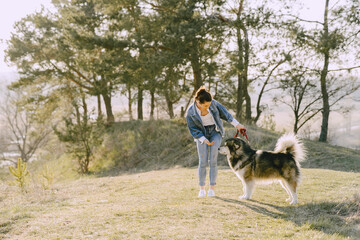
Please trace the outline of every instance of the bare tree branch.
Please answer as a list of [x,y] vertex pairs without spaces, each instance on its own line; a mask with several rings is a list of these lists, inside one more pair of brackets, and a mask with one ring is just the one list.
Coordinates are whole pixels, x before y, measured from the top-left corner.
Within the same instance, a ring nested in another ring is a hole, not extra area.
[[360,66],[353,66],[355,67],[346,68],[342,68],[336,69],[328,70],[328,72],[343,71],[351,71],[349,70],[360,68]]

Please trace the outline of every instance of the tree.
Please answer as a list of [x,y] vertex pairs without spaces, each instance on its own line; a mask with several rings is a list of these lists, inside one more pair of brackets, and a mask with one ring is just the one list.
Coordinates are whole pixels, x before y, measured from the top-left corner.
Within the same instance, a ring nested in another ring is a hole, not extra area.
[[[191,68],[192,72],[192,80],[191,84],[193,88],[192,92],[185,108],[188,106],[197,89],[201,87],[204,83],[204,79],[205,75],[212,76],[216,73],[213,70],[215,62],[211,63],[211,59],[217,54],[223,43],[223,30],[224,26],[220,20],[216,17],[220,12],[220,8],[224,2],[220,1],[206,1],[192,0],[188,1],[180,0],[163,1],[159,0],[145,1],[152,8],[160,22],[162,31],[158,42],[154,45],[148,45],[157,50],[168,51],[163,56],[165,61],[171,62],[174,65],[166,65],[164,69],[172,68],[179,69],[178,64],[180,64],[184,70],[188,64]],[[184,90],[188,89],[185,85]]]
[[[68,95],[71,99],[72,104],[74,112],[68,117],[64,118],[64,125],[60,130],[58,125],[53,127],[55,133],[58,137],[60,141],[67,143],[67,149],[68,153],[72,154],[77,160],[79,165],[79,172],[84,174],[89,172],[89,165],[93,157],[94,150],[101,144],[104,131],[104,126],[101,118],[98,118],[95,123],[91,121],[89,116],[88,109],[85,97],[85,94],[81,92],[79,93],[73,91],[69,91]],[[76,97],[80,94],[80,98]]]
[[[55,14],[47,13],[43,10],[24,18],[16,24],[16,34],[13,34],[9,42],[9,47],[6,52],[8,60],[16,65],[20,71],[22,78],[12,86],[19,88],[33,85],[37,86],[41,84],[45,86],[50,86],[55,89],[62,86],[66,85],[68,81],[75,83],[74,87],[81,88],[86,94],[94,96],[102,96],[105,104],[107,116],[107,122],[110,123],[114,121],[111,105],[111,96],[118,83],[117,79],[112,79],[115,73],[114,64],[119,64],[119,59],[121,54],[114,55],[115,50],[119,53],[118,49],[122,49],[128,45],[125,41],[109,38],[102,32],[101,17],[95,11],[95,7],[92,1],[75,1],[67,2],[59,1],[55,3],[59,14]],[[97,35],[98,31],[102,35]]]
[[179,75],[181,76],[182,72],[181,74],[178,69],[172,66],[169,67],[164,69],[164,76],[162,77],[162,81],[160,82],[161,86],[159,90],[160,92],[165,98],[166,103],[167,107],[167,111],[169,115],[170,119],[172,119],[175,117],[174,110],[174,104],[178,102],[181,98],[183,96],[182,94],[181,87],[179,84]]
[[[283,70],[279,67],[292,59],[291,53],[295,50],[290,48],[288,41],[284,40],[285,30],[281,27],[282,21],[282,9],[276,9],[270,4],[274,1],[249,1],[240,0],[235,2],[232,7],[229,3],[230,8],[227,11],[231,14],[232,18],[221,17],[228,25],[228,38],[231,38],[237,48],[228,52],[230,66],[232,66],[223,76],[230,79],[236,78],[235,82],[236,92],[231,91],[227,94],[237,96],[232,100],[237,103],[235,107],[236,117],[241,121],[245,121],[249,123],[256,123],[259,119],[263,110],[261,102],[263,95],[273,89],[268,87],[277,80],[276,76]],[[249,93],[255,89],[259,89],[259,94],[256,103],[256,115],[252,117],[252,100]],[[289,4],[284,1],[285,8]]]
[[[309,30],[299,24],[294,30],[297,38],[297,44],[313,50],[317,56],[321,56],[323,63],[321,69],[313,68],[308,70],[317,72],[319,76],[319,82],[322,99],[322,107],[321,111],[322,115],[322,121],[319,141],[326,142],[327,140],[328,129],[331,106],[338,102],[339,100],[355,91],[360,87],[351,83],[355,82],[350,78],[349,84],[339,83],[339,81],[343,81],[343,78],[338,78],[333,75],[329,75],[329,73],[344,70],[349,70],[360,67],[360,66],[354,66],[337,69],[329,69],[331,62],[335,62],[343,52],[346,52],[353,47],[352,42],[354,38],[358,33],[354,34],[351,26],[348,25],[343,15],[347,8],[345,5],[337,7],[335,3],[331,11],[329,5],[331,0],[325,0],[324,15],[324,20],[321,22],[302,19],[296,16],[292,16],[295,22],[302,23],[310,23],[315,25],[315,27]],[[330,86],[330,79],[334,80]],[[316,27],[320,25],[320,29]]]
[[[7,95],[5,103],[1,105],[1,110],[5,119],[6,128],[9,129],[9,136],[11,144],[15,145],[18,151],[23,162],[28,162],[35,154],[38,149],[46,143],[46,140],[49,134],[52,132],[50,128],[42,122],[37,122],[36,119],[35,113],[29,109],[26,108],[21,102],[21,94],[18,92],[11,92],[9,91]],[[16,159],[3,159],[9,161],[16,162]]]
[[307,74],[307,70],[303,70],[300,66],[300,68],[293,68],[285,72],[286,78],[280,81],[280,86],[279,87],[283,92],[280,97],[275,97],[275,103],[280,102],[290,107],[294,115],[293,133],[294,131],[295,135],[305,124],[316,116],[322,109],[320,105],[321,95],[319,94],[317,89],[315,76]]

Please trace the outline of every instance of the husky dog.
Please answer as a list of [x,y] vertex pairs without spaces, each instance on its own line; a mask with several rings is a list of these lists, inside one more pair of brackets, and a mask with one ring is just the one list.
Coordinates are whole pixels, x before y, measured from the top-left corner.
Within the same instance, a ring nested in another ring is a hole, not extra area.
[[219,153],[227,156],[227,160],[230,167],[242,182],[244,195],[239,198],[246,199],[250,199],[254,189],[255,183],[264,180],[278,180],[289,196],[290,205],[291,204],[297,204],[297,187],[300,182],[300,162],[305,159],[305,151],[302,144],[294,134],[286,134],[279,138],[274,151],[253,150],[249,144],[239,138],[231,138],[226,140],[225,146],[219,148]]

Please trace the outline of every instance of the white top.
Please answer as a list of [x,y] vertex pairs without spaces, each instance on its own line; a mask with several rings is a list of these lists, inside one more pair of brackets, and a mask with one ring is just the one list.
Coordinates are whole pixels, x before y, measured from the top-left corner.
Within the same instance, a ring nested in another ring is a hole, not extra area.
[[200,113],[200,116],[204,127],[205,126],[215,125],[215,122],[213,117],[211,113],[210,115],[210,111],[207,115],[203,116],[202,117]]
[[[216,127],[216,131],[219,131],[214,119],[210,111],[211,110],[208,110],[208,114],[204,115],[206,116],[201,116],[201,111],[195,103],[197,113],[198,113],[201,118],[203,125],[204,126],[215,125]],[[240,123],[234,118],[231,124],[235,127]],[[198,139],[202,145],[204,141],[208,139],[204,136]]]

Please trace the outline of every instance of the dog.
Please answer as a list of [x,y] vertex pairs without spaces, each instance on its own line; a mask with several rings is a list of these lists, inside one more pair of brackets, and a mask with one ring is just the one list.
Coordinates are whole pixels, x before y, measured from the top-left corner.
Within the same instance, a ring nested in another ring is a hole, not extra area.
[[225,141],[225,146],[219,147],[219,153],[227,156],[227,160],[229,165],[232,170],[242,182],[244,195],[239,198],[243,199],[250,199],[257,182],[265,182],[277,180],[289,195],[288,201],[293,205],[298,203],[297,188],[300,182],[301,175],[300,168],[300,162],[304,160],[306,153],[302,143],[300,141],[294,134],[286,134],[281,137],[278,140],[274,151],[253,150],[247,142],[239,138],[230,138]]

